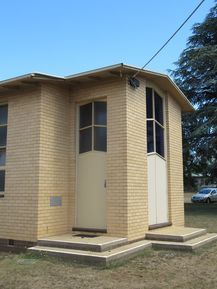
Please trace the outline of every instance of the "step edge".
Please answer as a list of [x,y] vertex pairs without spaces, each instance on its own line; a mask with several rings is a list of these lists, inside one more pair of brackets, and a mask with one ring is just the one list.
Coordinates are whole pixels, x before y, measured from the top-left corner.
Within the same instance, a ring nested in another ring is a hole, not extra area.
[[74,244],[95,245],[99,246],[106,245],[112,243],[114,243],[124,241],[122,242],[127,241],[129,240],[126,238],[119,238],[121,239],[109,241],[104,243],[94,244],[96,243],[87,243],[89,244],[82,242],[76,243],[78,242],[72,243],[68,241],[60,240],[41,239],[39,239],[38,242],[56,242],[65,243]]
[[152,245],[151,241],[150,243],[141,244],[135,247],[132,247],[131,249],[131,247],[120,252],[117,252],[112,254],[108,256],[108,260],[109,259],[120,254],[121,255],[129,252],[130,251],[134,251],[135,249],[135,253],[139,251],[152,246]]
[[[198,241],[201,242],[210,238],[214,238],[216,237],[217,239],[217,234],[213,233],[208,233],[205,235],[199,236],[196,238],[189,240],[188,240],[185,242],[181,242],[181,243],[169,241],[158,240],[154,240],[151,242],[156,243],[160,243],[164,244],[164,242],[165,242],[177,245],[191,245],[191,243],[186,243],[189,241],[193,241],[194,239],[197,240],[199,238],[203,237],[205,238],[205,239]],[[207,236],[206,238],[204,237],[206,236]]]
[[196,248],[203,245],[204,244],[217,240],[217,234],[213,236],[211,236],[209,237],[196,243],[192,244],[193,249],[197,249]]
[[79,243],[75,243],[61,242],[46,241],[44,242],[38,242],[37,244],[40,246],[48,247],[52,247],[66,249],[82,250],[87,251],[91,251],[100,252],[101,250],[101,246],[97,244],[89,244]]
[[168,241],[179,242],[183,242],[183,237],[179,235],[179,236],[172,235],[160,234],[162,235],[156,234],[146,234],[145,238],[148,240],[159,241]]
[[[106,252],[109,253],[109,251],[99,252],[97,252],[99,254],[93,254],[96,253],[96,252],[89,251],[85,251],[73,250],[71,253],[69,248],[68,250],[66,251],[58,250],[58,248],[52,247],[46,247],[36,246],[28,248],[28,250],[33,251],[41,251],[46,252],[60,253],[72,255],[78,255],[96,257],[104,257],[106,258],[115,256],[115,255],[127,253],[129,251],[138,249],[142,248],[151,247],[153,243],[149,242],[145,242],[147,243],[136,245],[138,246],[133,247],[132,244],[133,243],[123,246],[123,247],[127,246],[131,246],[128,248],[124,248],[119,252],[110,252],[112,253],[111,254],[105,255]],[[121,247],[113,249],[113,250],[117,249],[121,249]],[[62,249],[64,250],[64,248],[60,248]],[[89,253],[91,254],[87,254],[87,252]]]
[[116,247],[120,247],[127,244],[128,243],[128,239],[126,238],[121,238],[123,239],[113,240],[109,242],[96,244],[95,243],[75,242],[74,243],[66,241],[55,240],[51,240],[47,239],[48,240],[42,239],[38,240],[38,242],[37,242],[39,246],[52,247],[72,249],[78,250],[93,251],[100,252],[108,250]]
[[188,240],[194,239],[195,236],[201,236],[206,235],[207,231],[206,229],[200,229],[194,232],[189,233],[180,235],[171,235],[156,233],[146,233],[145,238],[148,240],[152,240],[167,241],[180,242],[184,242]]
[[168,242],[164,243],[164,241],[154,241],[152,242],[153,248],[156,245],[164,247],[169,247],[169,246],[173,247],[187,248],[193,250],[207,243],[211,242],[215,240],[217,240],[217,234],[213,235],[208,237],[195,243],[188,243],[180,242],[182,243],[174,242]]
[[207,230],[205,229],[201,229],[199,230],[188,234],[184,234],[183,237],[184,241],[185,241],[189,240],[194,239],[195,236],[198,236],[199,237],[207,234]]
[[[33,251],[40,252],[38,251],[43,252],[52,253],[68,255],[72,255],[81,256],[79,255],[86,257],[92,257],[96,258],[101,257],[105,257],[103,256],[93,254],[96,252],[89,251],[91,254],[92,255],[86,254],[87,251],[83,251],[83,252],[76,250],[72,251],[74,252],[58,250],[57,251],[55,247],[51,247],[43,248],[39,246],[34,246],[36,247],[32,247],[28,248],[28,250]],[[51,250],[54,249],[55,249],[55,250]],[[62,249],[64,249],[63,247]]]
[[[200,236],[197,237],[190,240],[188,240],[185,242],[191,244],[191,242],[196,241],[196,243],[199,242],[201,242],[210,238],[215,237],[217,236],[217,234],[215,233],[207,233],[207,234]],[[202,240],[197,240],[200,239]],[[192,244],[194,244],[193,242]]]

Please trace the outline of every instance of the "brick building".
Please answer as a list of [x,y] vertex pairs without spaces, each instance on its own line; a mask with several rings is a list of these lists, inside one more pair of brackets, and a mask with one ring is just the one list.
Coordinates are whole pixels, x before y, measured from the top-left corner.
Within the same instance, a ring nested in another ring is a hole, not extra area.
[[136,87],[129,86],[129,78],[136,72],[137,68],[121,64],[66,77],[60,77],[36,73],[29,74],[0,82],[0,243],[4,245],[9,242],[27,244],[44,237],[78,230],[103,232],[111,236],[127,237],[129,241],[143,238],[147,231],[156,227],[172,225],[184,227],[183,177],[181,119],[181,111],[193,111],[192,106],[184,95],[168,76],[154,72],[142,70],[137,77]]

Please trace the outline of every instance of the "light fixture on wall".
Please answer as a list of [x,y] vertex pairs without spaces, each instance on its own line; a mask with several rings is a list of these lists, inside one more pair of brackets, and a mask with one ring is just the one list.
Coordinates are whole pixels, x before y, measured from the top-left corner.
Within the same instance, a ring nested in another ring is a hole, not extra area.
[[137,78],[133,77],[129,77],[128,80],[128,84],[135,89],[136,87],[137,89],[140,85],[140,82]]

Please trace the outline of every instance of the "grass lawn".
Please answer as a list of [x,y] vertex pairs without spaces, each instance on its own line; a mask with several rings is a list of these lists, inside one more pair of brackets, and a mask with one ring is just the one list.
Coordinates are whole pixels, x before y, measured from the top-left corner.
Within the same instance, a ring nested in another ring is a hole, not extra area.
[[185,203],[185,225],[189,227],[197,227],[206,228],[208,232],[213,232],[217,233],[217,203],[207,204],[206,203],[196,204],[187,203],[186,205]]
[[[172,251],[167,251],[148,249],[141,255],[125,263],[107,268],[100,268],[80,265],[67,261],[63,261],[53,258],[43,257],[39,257],[35,255],[23,254],[0,253],[0,289],[74,289],[78,288],[93,289],[97,288],[104,289],[109,289],[113,288],[122,289],[161,289],[165,288],[206,289],[217,289],[217,242],[202,248],[192,253]],[[217,204],[198,204],[200,205],[185,204],[186,218],[186,226],[207,228],[209,232],[217,232]]]

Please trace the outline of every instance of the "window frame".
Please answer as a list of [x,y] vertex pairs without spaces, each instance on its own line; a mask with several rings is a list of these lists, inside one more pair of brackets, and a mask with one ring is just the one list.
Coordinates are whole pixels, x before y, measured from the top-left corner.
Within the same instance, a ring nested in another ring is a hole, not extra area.
[[[107,100],[105,99],[93,99],[95,100],[90,100],[83,103],[80,103],[78,106],[78,144],[78,155],[83,154],[91,152],[100,152],[105,153],[107,152],[107,148],[106,146],[106,151],[99,150],[95,150],[94,148],[95,144],[94,135],[95,137],[94,129],[95,127],[99,127],[106,128],[106,137],[107,135],[107,122],[106,120],[106,125],[95,124],[95,114],[94,103],[97,102],[105,102],[106,104],[106,119],[107,117]],[[80,128],[80,107],[90,103],[91,103],[92,107],[92,121],[91,125],[90,125]],[[91,150],[84,152],[80,152],[80,131],[90,128],[92,129],[91,144]]]
[[[6,167],[7,155],[6,157],[7,151],[7,141],[8,125],[8,103],[2,103],[1,102],[0,107],[4,106],[7,107],[7,122],[3,124],[0,124],[0,127],[5,127],[6,129],[6,142],[4,146],[0,146],[0,150],[5,150],[5,163],[4,165],[0,165],[0,171],[3,171],[5,175],[4,174],[4,179],[6,179]],[[3,198],[5,195],[5,184],[4,186],[4,191],[0,191],[0,198]],[[5,183],[5,181],[3,182]]]
[[[147,88],[152,90],[152,118],[148,118],[146,112],[146,128],[147,128],[147,125],[148,121],[152,121],[153,125],[153,150],[152,152],[148,152],[148,142],[147,135],[146,136],[147,142],[147,155],[151,155],[156,154],[160,157],[166,160],[166,128],[165,109],[165,97],[162,96],[162,93],[158,93],[160,92],[156,89],[150,86],[146,86],[146,90]],[[164,155],[159,154],[156,150],[156,146],[157,141],[156,136],[156,124],[162,128],[163,130],[163,135],[164,151]],[[155,92],[160,98],[161,96],[162,102],[163,120],[163,124],[160,123],[155,117]],[[147,134],[147,130],[148,129],[146,129],[146,133]],[[146,103],[147,105],[147,100]],[[146,109],[147,111],[147,106]]]

